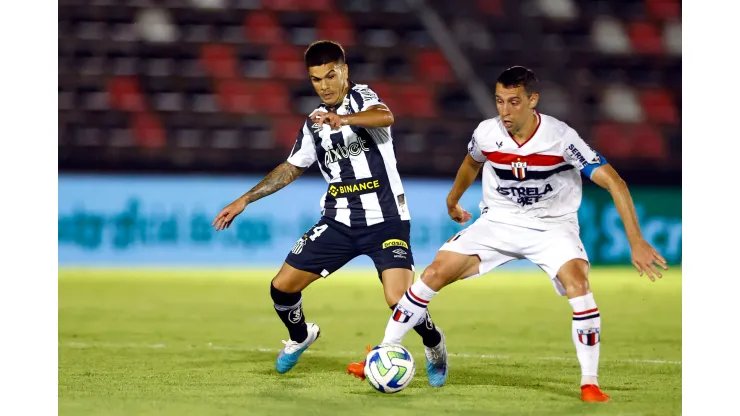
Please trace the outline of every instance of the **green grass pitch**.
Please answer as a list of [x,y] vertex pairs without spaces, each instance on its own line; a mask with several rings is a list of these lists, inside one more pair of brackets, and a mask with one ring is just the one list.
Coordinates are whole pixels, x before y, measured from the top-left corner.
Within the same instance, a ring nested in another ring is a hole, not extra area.
[[566,300],[556,295],[544,273],[503,271],[451,285],[434,298],[430,310],[437,324],[446,331],[450,360],[450,375],[444,388],[432,388],[427,384],[422,343],[414,331],[404,341],[418,364],[415,378],[407,389],[391,396],[376,392],[366,383],[345,374],[346,363],[363,359],[365,345],[380,343],[390,311],[385,304],[381,287],[374,272],[346,270],[316,282],[304,292],[304,310],[308,321],[319,324],[323,334],[290,372],[280,376],[274,369],[276,355],[288,333],[273,311],[268,281],[276,271],[131,271],[59,270],[59,414],[64,415],[356,415],[578,415],[676,415],[681,413],[681,270],[675,269],[653,284],[630,269],[594,268],[591,285],[602,315],[600,385],[613,398],[611,403],[587,404],[579,401],[580,370],[571,340],[571,310]]

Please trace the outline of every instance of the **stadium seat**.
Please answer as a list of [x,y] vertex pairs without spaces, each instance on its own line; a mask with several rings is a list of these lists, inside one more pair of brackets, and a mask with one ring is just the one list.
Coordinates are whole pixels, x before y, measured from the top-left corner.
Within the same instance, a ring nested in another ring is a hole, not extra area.
[[295,79],[306,80],[307,76],[305,65],[301,51],[294,46],[290,45],[280,45],[271,47],[268,53],[268,59],[270,63],[270,72],[273,77],[287,79]]
[[275,116],[280,115],[286,115],[291,113],[289,93],[287,87],[284,83],[273,81],[264,81],[257,84],[257,88],[255,98],[257,102],[257,108],[259,112]]
[[228,79],[215,82],[216,90],[217,102],[220,108],[225,111],[230,113],[245,114],[252,114],[257,112],[256,102],[257,98],[254,93],[254,85],[251,89],[247,81],[240,79]]
[[550,20],[563,21],[574,20],[578,14],[578,7],[574,0],[539,0],[533,5],[538,8],[540,12]]
[[331,39],[341,44],[345,47],[349,47],[354,46],[356,37],[352,23],[345,14],[338,13],[323,13],[319,14],[317,23],[318,37],[320,39]]
[[666,51],[675,56],[680,56],[682,52],[682,26],[680,22],[672,21],[664,23],[663,32],[663,39]]
[[657,27],[653,24],[648,22],[638,22],[640,21],[630,23],[628,29],[629,36],[633,49],[639,53],[650,54],[662,54],[664,51],[663,46],[663,42],[661,34]]
[[591,41],[595,48],[603,53],[616,54],[627,54],[631,52],[629,37],[625,32],[622,22],[610,16],[601,16],[592,21]]
[[431,118],[436,117],[438,113],[435,98],[428,85],[419,84],[411,84],[399,87],[399,95],[398,97],[404,108],[408,110],[407,115],[412,117],[427,118]]
[[653,126],[649,124],[637,124],[628,128],[628,133],[633,141],[633,152],[632,157],[639,158],[654,159],[652,160],[660,161],[667,159],[668,153],[667,147],[665,141],[657,129]]
[[236,78],[238,73],[238,63],[234,54],[234,50],[233,46],[220,44],[207,44],[202,46],[201,51],[201,62],[208,75],[216,79],[227,79]]
[[621,159],[627,159],[632,156],[633,146],[633,138],[624,134],[623,125],[611,122],[603,122],[598,124],[593,128],[591,136],[593,137],[594,147],[608,159],[612,158]]
[[159,119],[151,112],[142,111],[133,114],[132,121],[132,130],[136,144],[145,148],[160,148],[166,145],[166,134]]
[[145,107],[145,100],[141,92],[138,79],[134,77],[115,77],[108,81],[108,89],[111,109],[112,108],[122,111],[131,112],[143,111]]
[[391,85],[387,83],[383,82],[374,82],[370,84],[370,87],[378,96],[391,110],[395,114],[403,114],[403,109],[398,107],[396,97],[396,89]]
[[455,77],[444,55],[438,50],[425,50],[417,53],[415,61],[415,71],[417,79],[437,83],[449,83],[455,81]]
[[281,44],[285,41],[285,37],[283,31],[278,22],[275,16],[272,12],[259,10],[251,12],[247,14],[244,20],[244,32],[246,38],[249,42],[254,44],[269,45]]
[[651,89],[640,92],[640,101],[648,121],[659,123],[674,124],[678,122],[678,116],[671,97],[668,92],[662,89]]
[[681,3],[677,0],[645,0],[645,7],[652,17],[663,20],[667,20],[680,19],[681,15]]

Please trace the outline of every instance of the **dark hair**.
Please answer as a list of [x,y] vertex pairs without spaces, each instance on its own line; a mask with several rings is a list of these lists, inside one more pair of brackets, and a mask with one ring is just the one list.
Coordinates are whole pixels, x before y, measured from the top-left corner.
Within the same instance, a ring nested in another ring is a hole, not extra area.
[[533,71],[527,68],[520,66],[514,66],[507,69],[500,74],[497,80],[497,83],[501,83],[505,88],[513,88],[523,86],[525,91],[529,95],[538,92],[538,81]]
[[307,67],[320,66],[325,64],[337,62],[341,64],[345,64],[345,52],[341,45],[335,42],[327,40],[321,40],[313,43],[308,47],[305,53],[305,62]]

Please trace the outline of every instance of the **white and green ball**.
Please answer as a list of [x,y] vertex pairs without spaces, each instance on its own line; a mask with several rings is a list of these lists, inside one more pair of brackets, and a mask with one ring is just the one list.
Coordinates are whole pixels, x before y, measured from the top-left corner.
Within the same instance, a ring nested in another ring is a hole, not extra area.
[[384,393],[395,393],[400,391],[409,385],[415,374],[415,365],[413,357],[407,349],[400,345],[382,345],[374,348],[368,353],[365,362],[364,373],[369,383],[377,390]]

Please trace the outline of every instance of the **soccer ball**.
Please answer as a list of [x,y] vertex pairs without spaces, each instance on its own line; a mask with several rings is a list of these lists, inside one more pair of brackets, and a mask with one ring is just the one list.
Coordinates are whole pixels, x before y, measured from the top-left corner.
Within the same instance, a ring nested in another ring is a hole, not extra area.
[[364,373],[369,383],[377,390],[384,393],[395,393],[400,391],[409,385],[415,374],[415,365],[413,357],[407,349],[400,345],[382,345],[374,347],[368,354],[365,361]]

